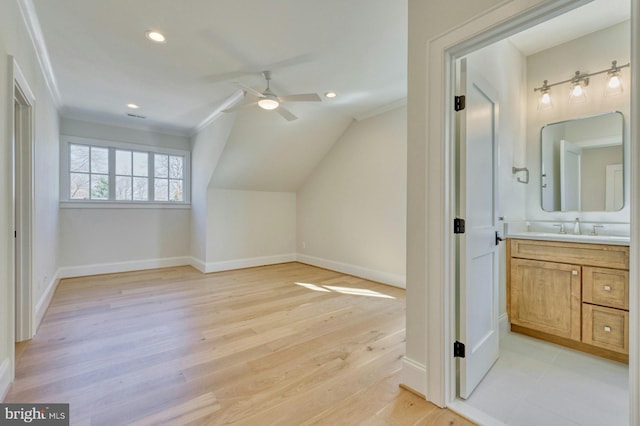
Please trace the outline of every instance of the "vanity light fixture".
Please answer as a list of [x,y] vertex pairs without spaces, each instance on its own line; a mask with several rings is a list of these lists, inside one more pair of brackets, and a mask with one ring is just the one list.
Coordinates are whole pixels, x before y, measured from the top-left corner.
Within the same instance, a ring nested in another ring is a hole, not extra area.
[[617,95],[623,92],[623,88],[622,81],[620,74],[620,67],[617,66],[617,61],[613,60],[611,68],[607,72],[607,77],[608,79],[604,94],[607,96],[613,95]]
[[547,80],[544,80],[543,85],[540,89],[541,94],[538,100],[538,110],[548,109],[552,107],[552,100]]
[[630,62],[623,65],[617,65],[617,61],[613,60],[610,68],[591,73],[583,73],[577,70],[573,77],[569,79],[550,84],[545,79],[541,87],[534,88],[534,92],[540,92],[540,96],[539,100],[538,109],[548,109],[551,105],[551,101],[550,90],[552,87],[567,83],[571,84],[570,93],[570,103],[579,102],[586,100],[586,93],[585,89],[589,83],[589,78],[593,76],[606,73],[607,75],[607,82],[605,88],[605,96],[618,94],[623,92],[621,74],[621,69],[630,66]]
[[576,71],[574,76],[570,83],[572,87],[570,93],[570,103],[582,102],[586,101],[586,96],[585,87],[589,85],[589,80],[588,75],[584,74],[583,75],[580,71]]

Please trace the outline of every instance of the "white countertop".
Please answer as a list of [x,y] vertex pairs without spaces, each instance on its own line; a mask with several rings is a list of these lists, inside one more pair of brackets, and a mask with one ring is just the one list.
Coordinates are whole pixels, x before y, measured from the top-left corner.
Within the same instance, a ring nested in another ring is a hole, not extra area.
[[507,232],[507,238],[527,239],[566,242],[589,243],[596,244],[619,245],[628,246],[630,243],[630,238],[626,236],[596,235],[584,234],[565,234],[546,232],[540,232],[516,231],[516,232]]

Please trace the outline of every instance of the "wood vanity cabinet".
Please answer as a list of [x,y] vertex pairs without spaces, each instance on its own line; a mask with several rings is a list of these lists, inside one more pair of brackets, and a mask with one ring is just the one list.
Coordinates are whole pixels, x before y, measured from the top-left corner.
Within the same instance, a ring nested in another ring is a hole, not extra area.
[[619,361],[628,362],[628,316],[629,248],[624,246],[516,239],[509,239],[507,247],[507,309],[512,331],[525,334]]

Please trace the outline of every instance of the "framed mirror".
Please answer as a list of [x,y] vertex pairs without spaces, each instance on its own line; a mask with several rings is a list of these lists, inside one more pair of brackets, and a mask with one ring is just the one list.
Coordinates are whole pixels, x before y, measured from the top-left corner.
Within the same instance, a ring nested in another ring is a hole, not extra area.
[[569,120],[545,125],[541,130],[541,208],[546,211],[618,211],[624,207],[624,146],[623,113],[616,111],[608,113]]

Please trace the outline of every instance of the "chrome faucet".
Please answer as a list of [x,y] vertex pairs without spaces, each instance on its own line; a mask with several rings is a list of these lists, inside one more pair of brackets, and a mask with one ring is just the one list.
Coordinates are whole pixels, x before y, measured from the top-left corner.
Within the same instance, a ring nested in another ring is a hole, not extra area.
[[556,226],[560,228],[559,233],[560,234],[566,234],[565,225],[564,223],[559,223],[561,224],[555,224],[552,226]]
[[596,228],[601,227],[601,228],[605,226],[602,225],[591,225],[593,226],[592,233],[591,231],[590,235],[594,236],[598,235],[596,229]]

